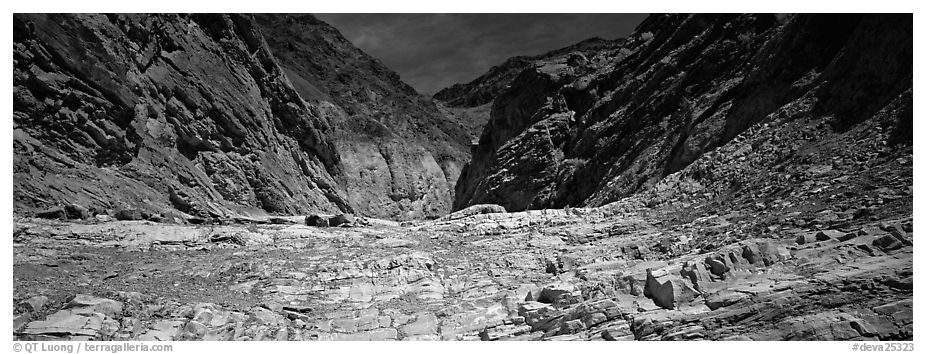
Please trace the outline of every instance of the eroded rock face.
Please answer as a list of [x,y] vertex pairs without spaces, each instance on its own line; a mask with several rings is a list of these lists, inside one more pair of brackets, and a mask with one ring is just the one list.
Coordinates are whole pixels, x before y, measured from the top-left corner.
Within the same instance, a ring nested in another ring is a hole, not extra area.
[[17,210],[27,212],[67,201],[81,204],[99,214],[111,214],[113,209],[132,208],[151,214],[173,209],[190,215],[217,216],[263,212],[291,214],[313,210],[334,212],[353,209],[333,176],[341,175],[340,159],[333,143],[328,119],[302,100],[277,63],[252,18],[242,15],[168,15],[23,14],[14,16],[14,201]]
[[[900,108],[881,111],[877,120],[864,121],[844,133],[827,124],[802,121],[780,122],[784,128],[758,126],[645,191],[601,207],[462,214],[426,222],[398,224],[359,218],[356,228],[320,227],[297,223],[256,223],[221,225],[169,225],[130,220],[91,224],[42,219],[16,219],[13,238],[14,334],[18,339],[209,340],[564,340],[908,340],[912,338],[913,239],[912,208],[912,145],[886,143],[894,131],[875,129],[906,110]],[[790,144],[775,143],[776,139],[790,140],[803,135],[802,155],[790,155]],[[747,146],[764,158],[739,160]],[[699,171],[712,171],[713,179],[698,179]],[[474,210],[501,211],[499,206],[483,206]],[[93,297],[72,295],[94,288]]]
[[355,212],[364,215],[402,219],[434,217],[450,212],[455,182],[469,155],[469,133],[379,62],[354,47],[333,28],[309,15],[16,15],[15,20],[14,96],[15,200],[17,210],[27,214],[44,211],[47,218],[75,219],[70,209],[63,215],[57,210],[74,202],[89,209],[78,218],[133,209],[141,220],[156,215],[169,221],[176,212],[203,218],[245,215]]
[[[510,210],[606,204],[652,186],[665,177],[684,168],[709,151],[729,143],[734,137],[761,122],[807,118],[825,120],[838,130],[846,130],[863,121],[875,119],[877,113],[901,100],[912,85],[911,17],[880,15],[802,15],[778,17],[767,15],[654,15],[645,20],[619,49],[583,56],[555,56],[526,65],[494,98],[491,116],[457,185],[454,210],[474,204],[496,203]],[[908,126],[910,116],[901,112],[887,126]],[[890,141],[909,141],[902,129],[890,128],[897,132]]]
[[449,107],[465,107],[469,108],[481,106],[492,102],[518,75],[523,70],[543,61],[562,58],[566,60],[566,64],[570,66],[582,66],[588,64],[588,58],[604,53],[619,50],[624,43],[625,39],[607,40],[600,38],[591,38],[576,44],[539,55],[531,56],[521,56],[510,58],[503,63],[493,67],[486,73],[471,82],[464,84],[457,84],[441,90],[434,94],[434,98],[442,102]]
[[256,15],[271,50],[278,60],[285,74],[303,98],[316,105],[330,120],[333,127],[331,138],[340,154],[343,173],[339,180],[357,211],[362,214],[395,219],[405,219],[442,216],[450,211],[455,183],[463,166],[469,159],[469,134],[461,124],[443,114],[430,99],[420,95],[383,64],[356,48],[334,28],[310,15],[274,15]]

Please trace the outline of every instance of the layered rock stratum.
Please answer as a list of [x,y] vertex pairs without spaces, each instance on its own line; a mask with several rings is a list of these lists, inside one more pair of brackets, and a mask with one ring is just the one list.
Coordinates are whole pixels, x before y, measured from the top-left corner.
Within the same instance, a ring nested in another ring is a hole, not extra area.
[[445,118],[433,103],[402,82],[395,73],[351,45],[335,29],[308,15],[181,15],[21,14],[14,16],[14,205],[24,215],[75,204],[90,214],[113,215],[124,209],[137,216],[170,221],[196,217],[219,217],[316,212],[348,212],[398,219],[435,217],[449,212],[455,180],[468,158],[468,134],[461,125]]
[[[576,50],[570,55],[544,55],[513,70],[493,70],[469,84],[454,86],[437,95],[450,105],[486,102],[487,92],[497,92],[492,100],[491,115],[473,152],[473,161],[464,169],[456,188],[455,210],[474,204],[495,203],[512,210],[573,206],[599,206],[634,194],[685,168],[710,151],[729,143],[752,126],[810,118],[828,121],[834,132],[844,132],[897,102],[903,103],[912,87],[912,19],[905,15],[765,15],[654,15],[645,20],[619,48],[599,51],[592,55]],[[897,126],[912,127],[909,115],[896,115]],[[898,140],[910,144],[907,128],[898,128]],[[749,154],[745,158],[763,158]]]
[[137,209],[147,214],[168,214],[172,211],[210,217],[260,212],[285,213],[352,210],[346,194],[333,176],[341,176],[340,157],[332,144],[330,120],[315,108],[307,105],[284,75],[251,18],[237,15],[53,15],[14,15],[14,205],[21,213],[73,203],[105,215],[119,209]]

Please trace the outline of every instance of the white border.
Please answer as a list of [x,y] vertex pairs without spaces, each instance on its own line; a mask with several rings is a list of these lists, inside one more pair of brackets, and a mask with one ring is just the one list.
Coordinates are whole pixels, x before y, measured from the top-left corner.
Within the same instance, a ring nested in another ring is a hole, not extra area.
[[686,12],[870,12],[913,12],[922,7],[919,3],[907,0],[853,0],[831,1],[785,0],[761,1],[709,0],[688,1],[682,0],[610,1],[518,0],[470,0],[446,2],[417,0],[388,0],[302,1],[270,0],[239,2],[209,0],[205,1],[173,0],[144,1],[104,0],[69,1],[56,0],[52,1],[17,1],[10,4],[11,12],[301,12],[324,13],[352,12],[371,13],[490,12],[523,13],[563,12],[590,13],[614,12],[635,13]]
[[[8,65],[4,67],[8,83],[4,88],[7,98],[4,102],[6,112],[12,112],[12,13],[17,12],[317,12],[602,12],[646,13],[651,12],[914,12],[914,33],[921,33],[920,14],[923,2],[885,0],[815,2],[796,0],[781,0],[757,2],[704,0],[694,1],[545,1],[530,1],[468,0],[449,3],[403,0],[379,1],[258,1],[234,3],[214,1],[158,0],[141,3],[129,0],[107,1],[20,1],[5,5],[11,7],[10,13],[3,18]],[[276,352],[303,353],[370,352],[377,353],[441,352],[460,353],[476,351],[506,353],[531,352],[569,352],[577,350],[599,353],[635,352],[652,353],[668,351],[683,353],[744,353],[819,352],[849,353],[852,342],[626,342],[603,342],[571,343],[555,342],[434,343],[279,342],[242,343],[238,342],[174,342],[175,353],[223,352],[231,353]],[[6,201],[2,203],[6,236],[3,266],[4,292],[8,300],[12,298],[12,119],[8,115],[0,129],[5,139],[3,159],[8,172],[2,175]],[[914,99],[914,137],[923,126],[916,114],[921,106],[915,94]],[[914,58],[922,58],[921,36],[914,36]],[[921,305],[914,307],[915,329],[923,325]],[[2,316],[11,324],[12,308],[9,302],[3,308]],[[924,228],[922,213],[914,209],[914,224]],[[918,280],[914,285],[914,300],[926,290]],[[916,349],[926,351],[926,343],[918,343],[924,334],[914,334]],[[922,257],[914,257],[914,274],[921,274]],[[923,164],[914,159],[914,175],[923,176]],[[926,194],[914,194],[914,205],[924,205]],[[914,144],[915,155],[925,156],[923,142]],[[922,79],[914,67],[914,86],[922,87]],[[5,352],[12,344],[12,332],[7,332],[7,347],[0,350]],[[914,177],[914,191],[921,185]]]

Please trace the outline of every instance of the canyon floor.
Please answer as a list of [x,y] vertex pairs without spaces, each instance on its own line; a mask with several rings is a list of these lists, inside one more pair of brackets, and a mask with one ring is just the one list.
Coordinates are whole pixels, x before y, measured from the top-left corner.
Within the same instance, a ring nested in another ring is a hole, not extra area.
[[822,230],[816,220],[771,226],[764,235],[746,236],[742,226],[753,218],[735,212],[686,220],[669,208],[650,208],[631,199],[597,208],[450,215],[437,220],[401,224],[362,218],[352,227],[315,227],[302,225],[300,217],[275,220],[280,224],[173,225],[139,221],[76,223],[25,218],[16,220],[14,240],[14,337],[20,340],[636,340],[907,340],[912,338],[912,220],[908,217]]

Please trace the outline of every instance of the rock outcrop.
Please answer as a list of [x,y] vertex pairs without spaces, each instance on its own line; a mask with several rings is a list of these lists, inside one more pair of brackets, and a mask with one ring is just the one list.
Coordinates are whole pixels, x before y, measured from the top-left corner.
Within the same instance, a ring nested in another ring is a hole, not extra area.
[[492,102],[501,92],[507,89],[520,72],[539,63],[554,61],[560,61],[577,65],[587,65],[589,56],[601,60],[610,56],[616,56],[624,43],[624,39],[608,40],[597,38],[590,38],[577,44],[538,55],[513,57],[501,64],[492,68],[486,73],[471,82],[464,84],[457,84],[439,91],[433,96],[440,111],[450,119],[463,125],[473,139],[467,142],[471,144],[470,148],[477,144],[484,128],[489,120],[492,110]]
[[[808,118],[827,121],[837,131],[845,131],[898,101],[912,86],[912,20],[909,15],[653,15],[643,22],[619,49],[588,56],[560,56],[530,64],[493,98],[491,116],[474,151],[473,161],[463,170],[457,186],[454,210],[474,204],[495,203],[511,210],[606,204],[652,186],[665,177],[686,167],[706,153],[726,144],[755,124]],[[902,128],[912,121],[901,113],[889,125],[896,133],[891,141],[911,141]],[[757,158],[747,153],[744,159]]]
[[588,39],[573,45],[538,55],[530,56],[519,56],[510,58],[503,63],[493,67],[486,73],[466,84],[456,84],[435,93],[433,97],[450,107],[476,107],[491,103],[518,75],[523,70],[543,62],[554,60],[563,60],[574,65],[586,65],[589,57],[603,58],[607,55],[614,55],[616,50],[620,50],[625,41],[624,39],[608,40],[596,37]]
[[314,210],[335,212],[354,209],[334,177],[343,174],[326,115],[302,100],[277,63],[252,18],[242,15],[183,15],[17,14],[14,18],[14,205],[20,213],[70,202],[80,204],[100,214],[113,214],[117,208],[131,208],[153,215],[171,211],[201,216],[272,213],[292,214]]

